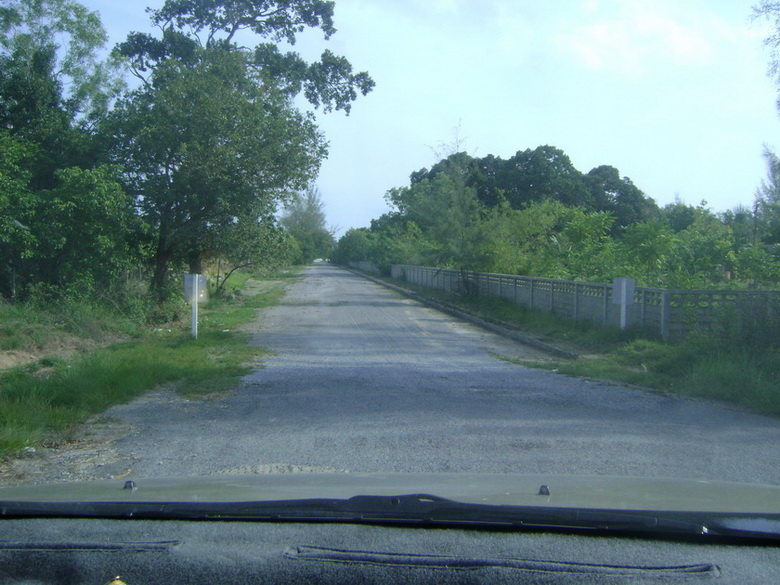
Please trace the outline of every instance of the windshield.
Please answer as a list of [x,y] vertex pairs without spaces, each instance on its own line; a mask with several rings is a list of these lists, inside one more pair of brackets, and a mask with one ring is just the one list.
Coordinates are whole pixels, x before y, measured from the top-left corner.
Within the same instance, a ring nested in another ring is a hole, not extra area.
[[[681,505],[673,479],[780,486],[780,165],[772,143],[778,129],[774,71],[778,10],[774,3],[603,2],[525,3],[307,1],[250,3],[216,0],[195,11],[187,2],[118,3],[11,0],[0,14],[0,353],[1,487],[45,487],[41,500],[57,500],[56,487],[102,479],[142,491],[144,480],[227,476],[408,474],[408,486],[395,477],[391,495],[425,494],[450,499],[459,477],[475,502],[499,503],[498,475],[533,475],[532,502],[570,507],[739,510],[738,489],[719,499],[694,496]],[[561,477],[616,478],[556,501]],[[421,476],[447,473],[438,491],[436,481]],[[652,489],[635,480],[666,480]]]

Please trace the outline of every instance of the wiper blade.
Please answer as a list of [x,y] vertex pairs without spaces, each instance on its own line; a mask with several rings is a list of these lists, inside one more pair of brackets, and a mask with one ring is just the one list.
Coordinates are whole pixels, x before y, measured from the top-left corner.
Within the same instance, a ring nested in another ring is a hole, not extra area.
[[634,510],[624,510],[476,504],[456,501],[429,494],[406,494],[394,496],[357,496],[347,499],[313,499],[236,502],[0,502],[0,516],[8,518],[46,517],[81,518],[200,520],[288,521],[293,522],[335,522],[460,527],[478,527],[571,530],[575,531],[739,538],[755,538],[780,541],[780,515]]

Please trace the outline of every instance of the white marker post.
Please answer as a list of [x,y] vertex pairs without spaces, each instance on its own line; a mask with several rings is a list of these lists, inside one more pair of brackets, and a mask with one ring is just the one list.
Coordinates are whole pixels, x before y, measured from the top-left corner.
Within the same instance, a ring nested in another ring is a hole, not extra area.
[[613,281],[613,288],[612,303],[620,305],[620,329],[625,330],[627,326],[627,316],[628,306],[634,304],[634,298],[636,282],[635,279],[627,277],[616,277]]
[[193,338],[197,340],[198,332],[198,304],[206,302],[207,298],[207,284],[205,275],[195,274],[186,274],[184,278],[184,289],[185,301],[192,303],[191,329]]

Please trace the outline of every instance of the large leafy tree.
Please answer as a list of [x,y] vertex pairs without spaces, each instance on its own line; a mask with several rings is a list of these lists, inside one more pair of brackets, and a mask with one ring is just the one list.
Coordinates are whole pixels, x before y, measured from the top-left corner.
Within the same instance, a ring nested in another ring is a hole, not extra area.
[[598,166],[585,175],[576,169],[567,155],[559,149],[551,146],[541,146],[534,149],[526,149],[505,160],[492,155],[477,159],[463,152],[456,152],[438,162],[429,169],[424,168],[411,174],[412,185],[427,179],[431,180],[454,165],[464,170],[464,183],[469,187],[475,189],[480,202],[491,208],[499,208],[506,202],[514,209],[522,209],[536,202],[547,200],[557,201],[569,206],[580,207],[588,211],[602,211],[611,213],[615,219],[612,229],[614,233],[618,233],[627,226],[655,216],[659,210],[654,201],[646,196],[628,177],[621,177],[617,169],[607,165]]
[[504,195],[514,208],[519,208],[528,203],[545,199],[554,199],[567,205],[580,206],[590,209],[595,209],[595,203],[582,175],[574,166],[568,156],[560,149],[547,145],[531,150],[519,151],[507,161],[499,175],[499,183],[503,188]]
[[654,201],[646,196],[628,177],[621,177],[617,168],[607,165],[602,165],[591,170],[585,177],[586,182],[592,195],[594,209],[602,211],[610,211],[614,217],[613,231],[616,232],[636,223],[650,219],[657,215],[658,209]]
[[162,30],[162,39],[143,33],[133,33],[119,48],[121,53],[129,58],[135,74],[146,81],[147,73],[166,60],[174,58],[189,62],[198,58],[197,47],[239,50],[236,40],[238,35],[249,32],[264,40],[251,49],[240,49],[248,54],[247,65],[254,69],[290,97],[303,93],[312,104],[327,111],[334,109],[348,111],[359,93],[366,95],[375,85],[367,72],[353,73],[351,65],[347,59],[325,50],[318,61],[308,63],[295,52],[281,52],[277,45],[282,40],[294,46],[297,35],[307,28],[320,28],[327,39],[336,32],[333,22],[334,2],[323,0],[167,0],[161,9],[151,11],[153,23]]
[[776,0],[760,0],[757,4],[753,6],[753,19],[764,19],[768,21],[773,21],[775,28],[764,41],[765,45],[770,48],[771,56],[769,67],[769,73],[774,76],[780,81],[780,3]]
[[[327,149],[311,117],[292,108],[292,98],[302,91],[315,106],[348,111],[358,92],[366,94],[374,85],[367,73],[353,74],[349,62],[326,51],[317,63],[307,64],[295,53],[280,54],[274,43],[291,42],[305,27],[321,27],[327,39],[333,32],[333,3],[314,0],[247,1],[243,0],[168,0],[162,8],[151,12],[153,23],[163,31],[160,37],[134,32],[117,50],[128,59],[134,73],[143,81],[142,86],[120,105],[109,129],[118,139],[115,155],[127,163],[129,184],[156,236],[153,288],[163,292],[171,261],[187,261],[191,271],[199,272],[202,259],[214,246],[214,238],[239,218],[263,217],[311,182]],[[236,40],[249,31],[264,40],[253,49],[240,48]]]
[[213,246],[213,236],[240,216],[253,215],[258,219],[294,189],[302,189],[312,178],[324,153],[324,144],[311,119],[292,109],[283,95],[246,72],[245,53],[218,49],[203,49],[194,65],[171,59],[158,66],[149,86],[142,88],[115,109],[112,126],[117,137],[115,155],[118,161],[124,160],[130,188],[136,194],[141,212],[156,234],[154,287],[163,290],[171,261],[187,261],[192,272],[201,272],[201,261]]
[[[756,194],[755,214],[762,232],[759,236],[767,243],[780,243],[780,160],[776,154],[766,147],[764,153],[768,168],[767,178],[762,182]],[[773,0],[761,0],[758,4],[753,7],[753,19],[763,18],[774,23],[774,29],[765,40],[765,45],[771,49],[769,72],[780,84],[780,2]]]

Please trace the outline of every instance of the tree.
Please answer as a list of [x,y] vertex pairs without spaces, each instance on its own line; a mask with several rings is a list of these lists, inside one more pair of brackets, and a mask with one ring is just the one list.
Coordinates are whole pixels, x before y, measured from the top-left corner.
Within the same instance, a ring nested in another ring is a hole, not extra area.
[[722,222],[726,225],[730,227],[734,236],[735,246],[738,249],[744,246],[752,246],[759,242],[758,237],[759,226],[758,225],[758,201],[752,209],[740,204],[731,209],[719,214]]
[[240,216],[267,214],[312,180],[327,149],[310,115],[303,115],[291,106],[292,97],[302,91],[311,102],[327,109],[347,110],[359,91],[365,95],[374,85],[367,73],[352,74],[349,62],[326,51],[319,62],[307,64],[293,52],[282,56],[271,43],[261,43],[252,51],[236,46],[234,36],[245,29],[272,41],[286,40],[291,43],[305,27],[321,27],[327,39],[335,30],[332,23],[333,3],[320,0],[275,0],[248,2],[241,0],[168,0],[161,9],[151,11],[153,21],[162,31],[161,38],[134,32],[117,50],[129,60],[133,71],[144,83],[122,106],[112,128],[121,135],[121,145],[116,152],[117,160],[128,160],[128,182],[138,200],[140,209],[157,233],[153,288],[162,292],[171,262],[186,261],[195,272],[217,232]]
[[92,169],[67,168],[57,171],[57,188],[41,193],[31,230],[36,241],[35,255],[29,262],[36,272],[38,281],[64,288],[77,289],[80,294],[90,294],[100,288],[109,288],[135,258],[133,244],[138,241],[140,227],[133,209],[132,200],[123,189],[117,169],[105,166]]
[[31,255],[34,241],[30,233],[29,225],[35,205],[34,196],[30,189],[30,173],[25,167],[25,160],[28,155],[28,145],[22,139],[10,135],[6,129],[0,129],[0,260],[2,272],[0,276],[0,292],[10,298],[15,299],[17,295],[17,277],[23,259]]
[[617,242],[618,253],[621,258],[620,262],[623,276],[630,276],[635,278],[642,284],[649,286],[663,285],[669,266],[669,257],[675,245],[674,232],[667,223],[657,220],[647,220],[630,225],[624,231]]
[[528,203],[545,199],[553,199],[572,206],[581,206],[587,209],[595,209],[594,202],[585,182],[583,175],[575,168],[566,154],[558,148],[547,145],[531,150],[519,151],[507,161],[498,177],[498,184],[512,207],[518,209]]
[[752,15],[753,20],[762,18],[769,21],[774,21],[775,29],[765,40],[764,44],[771,49],[771,57],[769,67],[769,73],[780,81],[780,3],[776,0],[760,0],[759,4],[752,7],[753,14]]
[[146,74],[168,59],[174,58],[187,62],[197,59],[197,47],[239,50],[234,43],[234,36],[244,29],[273,42],[258,43],[253,51],[244,50],[247,54],[247,66],[253,69],[290,98],[302,92],[315,107],[322,106],[325,111],[342,110],[348,113],[358,93],[365,95],[376,85],[367,72],[353,74],[350,62],[326,49],[318,62],[307,63],[295,52],[280,53],[276,44],[282,40],[294,45],[297,35],[307,28],[320,28],[327,39],[336,32],[333,23],[334,2],[326,0],[257,0],[250,2],[243,0],[167,0],[161,9],[151,11],[152,22],[164,32],[161,39],[142,33],[133,33],[117,49],[129,59],[135,75],[148,82]]
[[764,154],[768,169],[767,176],[756,191],[755,200],[755,217],[758,234],[761,240],[768,244],[780,244],[780,158],[769,149],[765,147]]
[[661,219],[667,223],[674,232],[680,232],[688,228],[694,221],[696,217],[696,208],[690,205],[684,203],[677,197],[674,202],[666,205],[661,210]]
[[724,277],[723,273],[733,262],[733,235],[729,227],[703,205],[693,208],[693,221],[684,229],[675,234],[674,243],[668,255],[666,269],[669,280],[666,286],[685,287],[697,286],[701,283],[719,282]]
[[98,165],[92,143],[92,127],[104,112],[117,89],[116,69],[98,59],[97,52],[107,39],[97,14],[70,0],[9,0],[0,10],[0,154],[3,162],[0,166],[0,226],[5,234],[0,239],[3,269],[0,275],[0,291],[14,297],[28,286],[41,283],[62,291],[65,287],[88,283],[90,288],[110,281],[126,263],[129,251],[127,201],[113,170]]
[[[278,225],[272,215],[259,219],[251,214],[238,218],[231,224],[224,226],[217,235],[215,248],[212,253],[217,257],[218,268],[216,278],[216,295],[221,294],[229,278],[238,270],[250,268],[254,270],[262,269],[269,270],[283,266],[291,261],[294,247],[287,232]],[[223,268],[223,260],[227,263]]]
[[319,191],[315,188],[310,187],[303,193],[294,198],[288,205],[280,223],[297,242],[299,246],[299,255],[294,260],[298,263],[307,264],[318,258],[328,258],[334,246],[333,232],[327,228],[324,206]]
[[423,245],[425,250],[424,259],[436,266],[449,267],[465,270],[478,269],[484,260],[486,238],[480,226],[481,207],[474,188],[469,187],[466,183],[468,175],[467,170],[461,163],[463,159],[449,157],[447,165],[430,179],[426,178],[413,183],[410,187],[390,190],[386,196],[387,203],[396,209],[406,222],[415,226],[429,245]]
[[501,208],[495,208],[485,217],[483,229],[490,241],[489,245],[492,262],[489,270],[502,273],[548,277],[561,277],[564,273],[561,256],[550,252],[551,245],[556,241],[555,236],[563,228],[568,208],[560,202],[550,199],[532,203],[520,210],[508,208],[508,204]]
[[[107,111],[109,104],[123,85],[117,61],[99,59],[99,52],[108,40],[97,13],[72,0],[6,0],[4,7],[0,8],[0,56],[3,66],[0,70],[8,72],[11,79],[22,71],[32,73],[31,79],[40,75],[43,67],[50,68],[52,76],[63,89],[62,102],[66,114],[71,118],[81,117],[86,121],[93,122]],[[23,103],[37,100],[42,103],[54,97],[59,100],[60,96],[52,96],[48,89],[41,95],[27,91]],[[36,89],[33,85],[26,89]]]
[[150,85],[140,89],[116,108],[111,127],[118,140],[114,153],[117,162],[125,161],[128,185],[137,198],[139,209],[156,234],[154,289],[163,294],[170,264],[177,261],[187,261],[192,272],[201,272],[201,261],[212,245],[213,232],[233,222],[234,218],[252,213],[257,218],[275,209],[277,203],[294,190],[303,188],[313,177],[325,152],[324,144],[311,119],[292,109],[284,96],[257,77],[246,73],[245,53],[205,48],[197,63],[191,65],[172,60],[158,67]]
[[[770,149],[765,147],[764,154],[768,168],[768,174],[767,179],[763,181],[756,194],[756,207],[755,211],[758,224],[763,224],[761,237],[765,242],[775,244],[780,243],[780,160]],[[774,22],[774,30],[764,41],[771,51],[771,57],[769,67],[769,72],[780,84],[780,2],[773,0],[760,0],[759,4],[753,7],[753,20],[763,18]]]
[[347,265],[351,262],[364,261],[370,261],[373,254],[373,234],[366,228],[351,228],[339,239],[331,257],[332,261],[338,264]]
[[613,226],[613,234],[635,223],[649,219],[658,213],[658,209],[653,200],[646,197],[642,191],[636,187],[628,177],[620,177],[618,169],[607,165],[602,165],[591,170],[585,177],[587,183],[592,196],[595,210],[611,212],[615,219]]

